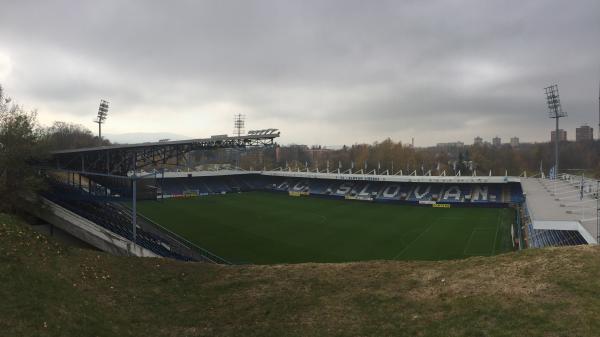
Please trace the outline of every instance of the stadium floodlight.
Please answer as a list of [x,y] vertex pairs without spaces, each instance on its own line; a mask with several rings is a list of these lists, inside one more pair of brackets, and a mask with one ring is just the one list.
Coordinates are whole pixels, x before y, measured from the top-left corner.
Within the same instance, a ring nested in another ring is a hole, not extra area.
[[568,116],[566,112],[562,110],[558,88],[559,87],[555,84],[545,88],[544,87],[545,91],[549,117],[555,119],[556,130],[555,133],[555,155],[554,178],[558,177],[559,171],[559,144],[560,140],[559,129],[559,119]]
[[[279,129],[274,129],[270,128],[272,129],[254,130],[252,130],[248,131],[247,135],[253,135],[257,136],[262,135],[276,135],[278,130]],[[235,132],[237,132],[236,130]]]
[[106,122],[105,121],[107,117],[108,113],[109,106],[109,102],[105,100],[101,99],[98,111],[97,118],[97,119],[93,122],[98,124],[98,136],[100,140],[102,138],[101,133],[101,125]]
[[238,137],[239,137],[244,133],[245,123],[245,115],[239,114],[235,115],[234,116],[234,134]]

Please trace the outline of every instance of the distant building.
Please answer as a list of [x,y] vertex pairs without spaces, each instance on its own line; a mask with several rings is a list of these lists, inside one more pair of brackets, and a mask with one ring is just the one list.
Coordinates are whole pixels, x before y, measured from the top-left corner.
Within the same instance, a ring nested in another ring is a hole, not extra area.
[[[263,149],[259,148],[249,148],[239,154],[246,160],[244,161],[251,164],[249,165],[261,167],[264,163],[264,153]],[[239,164],[236,166],[240,166]]]
[[306,145],[292,144],[287,146],[282,147],[278,146],[275,149],[275,159],[277,162],[290,161],[288,162],[297,161],[304,163],[310,159],[309,151],[309,147]]
[[581,127],[577,128],[576,129],[576,141],[589,141],[593,140],[593,128],[587,125],[582,125]]
[[450,142],[446,143],[437,143],[436,147],[441,150],[447,151],[449,152],[462,149],[464,147],[464,143],[462,142]]
[[317,162],[321,161],[322,162],[326,160],[326,158],[327,154],[331,152],[331,149],[328,149],[319,145],[314,145],[308,150],[307,150],[312,162]]
[[492,139],[492,145],[495,146],[500,146],[501,144],[501,138],[497,136]]
[[510,145],[513,147],[518,147],[519,145],[519,138],[517,137],[511,137],[510,140]]
[[474,138],[474,143],[472,144],[477,145],[482,145],[483,143],[483,139],[480,137],[478,136]]
[[[567,133],[564,129],[560,129],[558,130],[559,134],[559,141],[567,141]],[[551,132],[551,142],[554,142],[556,137],[556,132],[557,131],[553,130]]]

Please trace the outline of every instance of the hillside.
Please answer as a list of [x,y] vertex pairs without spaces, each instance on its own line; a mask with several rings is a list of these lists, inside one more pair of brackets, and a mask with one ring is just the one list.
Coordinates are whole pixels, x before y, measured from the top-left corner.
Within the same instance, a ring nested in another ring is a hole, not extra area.
[[600,297],[600,248],[588,247],[535,250],[492,257],[440,262],[379,262],[336,264],[307,264],[264,266],[220,266],[151,259],[115,257],[96,252],[64,247],[32,231],[18,219],[0,214],[0,335],[7,336],[357,336],[594,336],[599,331]]

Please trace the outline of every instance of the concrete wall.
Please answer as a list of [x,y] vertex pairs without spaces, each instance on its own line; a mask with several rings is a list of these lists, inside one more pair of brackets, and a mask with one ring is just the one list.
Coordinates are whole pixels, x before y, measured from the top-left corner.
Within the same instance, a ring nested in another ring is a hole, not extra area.
[[160,257],[149,250],[137,245],[134,246],[132,242],[60,206],[47,199],[43,198],[44,207],[36,215],[42,219],[50,223],[73,236],[103,251],[116,255],[128,255],[142,257]]

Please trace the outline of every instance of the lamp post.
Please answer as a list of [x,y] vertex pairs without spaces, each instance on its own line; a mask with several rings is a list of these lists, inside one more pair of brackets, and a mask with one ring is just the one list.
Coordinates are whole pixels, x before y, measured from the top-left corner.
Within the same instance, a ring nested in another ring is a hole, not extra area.
[[[135,170],[128,172],[128,176],[132,183],[132,239],[134,252],[136,247],[137,227],[137,180],[144,178],[154,175],[156,179],[156,172],[149,173],[144,175],[138,175]],[[164,170],[162,174],[164,176]]]

